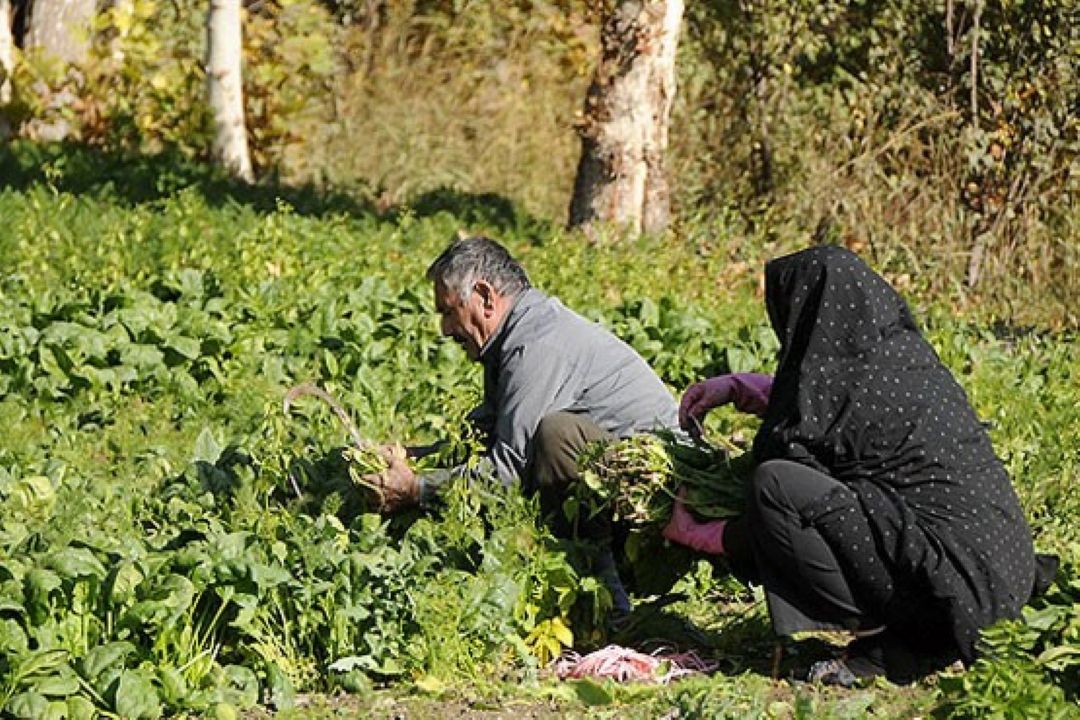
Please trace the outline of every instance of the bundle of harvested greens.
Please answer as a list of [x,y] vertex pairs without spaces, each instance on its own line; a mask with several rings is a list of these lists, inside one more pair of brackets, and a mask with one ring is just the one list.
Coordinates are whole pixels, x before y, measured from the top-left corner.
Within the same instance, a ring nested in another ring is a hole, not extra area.
[[670,519],[673,501],[680,489],[684,491],[684,503],[694,514],[703,519],[727,518],[741,514],[745,505],[745,498],[753,463],[748,451],[734,456],[727,450],[674,433],[639,435],[612,443],[596,444],[579,459],[582,472],[577,499],[578,511],[591,515],[610,508],[615,518],[637,528],[664,524]]
[[[469,424],[460,424],[459,429],[435,445],[412,448],[412,455],[399,444],[378,445],[364,438],[347,411],[335,397],[321,387],[308,383],[292,387],[285,395],[282,408],[287,416],[298,399],[307,396],[317,397],[328,405],[350,436],[352,444],[333,451],[326,462],[321,463],[331,483],[319,483],[322,488],[308,486],[308,495],[341,495],[339,505],[346,505],[349,512],[385,511],[392,508],[384,483],[391,457],[404,461],[418,474],[433,469],[463,465],[474,467],[481,447],[478,437]],[[293,491],[299,499],[306,495],[295,473],[290,470],[289,477]]]
[[[305,383],[292,388],[287,393],[283,402],[283,409],[286,415],[298,398],[305,396],[315,396],[327,403],[347,430],[352,440],[351,445],[341,449],[341,457],[345,464],[350,484],[365,498],[364,507],[381,511],[387,505],[382,483],[383,473],[391,466],[389,453],[413,465],[407,457],[404,448],[399,445],[378,446],[363,437],[342,405],[325,390],[314,385]],[[298,483],[290,475],[297,497],[302,496]]]
[[343,450],[343,455],[348,463],[348,474],[354,486],[362,492],[369,494],[373,508],[380,511],[387,507],[387,500],[382,486],[383,474],[391,466],[386,453],[391,451],[400,459],[408,461],[404,449],[399,446],[390,446],[384,449],[373,445],[358,446],[350,447]]

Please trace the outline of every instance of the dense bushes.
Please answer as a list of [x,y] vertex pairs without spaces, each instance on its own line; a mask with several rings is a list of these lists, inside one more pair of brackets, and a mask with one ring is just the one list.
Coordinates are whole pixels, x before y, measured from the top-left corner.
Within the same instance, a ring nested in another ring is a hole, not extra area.
[[[680,218],[697,222],[676,225],[671,241],[696,243],[703,234],[710,247],[752,264],[776,248],[802,245],[814,237],[846,242],[916,290],[949,298],[959,311],[1019,324],[1076,327],[1075,299],[1080,290],[1077,174],[1080,5],[1074,0],[757,3],[728,0],[689,4],[680,54],[680,92],[675,111],[670,162]],[[245,57],[248,124],[261,174],[361,190],[387,208],[439,188],[499,193],[558,223],[564,217],[579,147],[574,128],[596,52],[597,7],[578,0],[491,2],[327,2],[279,0],[249,6]],[[85,141],[148,152],[170,147],[201,158],[208,148],[207,115],[201,95],[201,12],[197,4],[136,0],[133,17],[104,16],[95,58],[83,71],[72,74],[35,60],[19,67],[14,118],[61,115]],[[42,100],[40,81],[81,101],[59,105]]]

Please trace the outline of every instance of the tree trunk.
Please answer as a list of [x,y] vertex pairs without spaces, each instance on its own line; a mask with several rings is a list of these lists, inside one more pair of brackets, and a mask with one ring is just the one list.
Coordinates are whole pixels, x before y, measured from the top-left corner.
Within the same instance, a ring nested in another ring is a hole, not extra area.
[[570,226],[588,225],[595,221],[615,223],[636,232],[661,232],[668,224],[670,213],[670,194],[665,165],[670,113],[675,94],[675,58],[684,6],[683,0],[622,0],[604,20],[601,32],[602,57],[588,92],[580,128],[582,148],[569,215]]
[[765,28],[766,8],[761,0],[750,0],[741,4],[742,12],[749,39],[749,59],[752,87],[752,91],[746,99],[748,125],[753,129],[753,141],[751,155],[755,193],[760,198],[766,198],[772,193],[774,185],[774,170],[772,146],[770,133],[769,82],[770,67],[774,61],[771,57]]
[[57,58],[67,63],[77,64],[83,62],[88,57],[91,46],[92,23],[96,9],[96,0],[33,0],[30,4],[27,27],[24,43],[25,49],[39,49],[43,54]]
[[253,176],[248,147],[244,115],[241,68],[242,44],[240,0],[211,0],[207,23],[207,75],[209,102],[215,122],[213,153],[215,159],[233,175],[247,182],[252,182]]
[[[0,0],[0,106],[7,105],[11,100],[12,88],[10,78],[14,68],[14,39],[12,29],[12,22],[13,18],[10,0]],[[0,123],[4,122],[0,118]]]
[[972,125],[977,127],[979,123],[978,112],[978,86],[980,51],[980,24],[983,7],[981,0],[976,0],[974,8],[973,22],[971,31],[972,41],[970,63],[970,101]]

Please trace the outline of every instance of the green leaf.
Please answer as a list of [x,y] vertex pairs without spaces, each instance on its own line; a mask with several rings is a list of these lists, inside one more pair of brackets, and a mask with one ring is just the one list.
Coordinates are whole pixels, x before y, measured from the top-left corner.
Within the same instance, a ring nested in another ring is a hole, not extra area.
[[439,696],[447,690],[447,684],[433,675],[425,675],[414,682],[415,687],[423,693],[428,695]]
[[68,720],[91,720],[97,716],[97,711],[93,703],[81,696],[68,697],[66,701],[67,709],[67,716]]
[[0,655],[6,655],[13,656],[21,654],[27,651],[28,645],[28,639],[20,623],[13,619],[9,618],[4,618],[0,620]]
[[169,337],[164,344],[166,348],[171,349],[183,357],[189,360],[193,360],[199,358],[201,347],[199,340],[178,335]]
[[389,677],[403,674],[405,671],[404,667],[393,657],[387,657],[376,667],[376,672]]
[[231,703],[224,702],[220,702],[215,704],[212,710],[212,717],[216,720],[237,720],[238,716],[236,709]]
[[[57,379],[67,381],[67,374],[62,368],[53,350],[44,346],[38,347],[38,365],[49,375]],[[58,350],[56,352],[63,352]]]
[[103,578],[106,574],[106,569],[89,548],[68,546],[48,559],[47,566],[53,569],[62,577],[68,578],[91,577]]
[[55,675],[44,678],[35,684],[35,690],[45,696],[64,697],[76,694],[79,690],[80,686],[77,676],[68,666],[63,666]]
[[243,708],[250,707],[258,703],[259,687],[258,680],[254,672],[249,668],[238,665],[227,665],[221,669],[228,683],[228,688],[224,696],[225,700]]
[[328,669],[335,672],[346,673],[356,669],[361,669],[368,670],[373,669],[373,663],[370,657],[366,656],[348,656],[339,659],[329,664]]
[[1071,666],[1080,666],[1080,646],[1063,645],[1050,648],[1040,653],[1037,659],[1038,663],[1051,669],[1057,671],[1062,671]]
[[162,689],[165,702],[171,705],[180,705],[189,693],[188,685],[182,674],[176,668],[165,666],[161,666],[157,668],[157,677]]
[[569,647],[573,645],[574,640],[572,631],[562,618],[558,617],[550,619],[550,630],[555,639],[559,641],[564,646]]
[[23,478],[15,484],[11,491],[7,502],[13,507],[33,512],[34,510],[42,508],[53,503],[55,499],[55,489],[50,479],[42,474]]
[[120,356],[121,362],[143,370],[152,369],[160,365],[164,362],[164,355],[156,346],[145,344],[132,344],[127,346],[121,351]]
[[24,615],[26,611],[22,604],[9,598],[0,598],[0,613],[12,613],[22,615]]
[[295,704],[295,693],[291,681],[283,670],[274,661],[268,661],[265,666],[266,674],[266,682],[270,704],[277,710],[292,709]]
[[144,580],[144,575],[135,564],[129,561],[125,561],[118,565],[112,576],[109,591],[109,595],[111,602],[118,604],[126,601],[132,597],[136,588]]
[[127,615],[138,622],[153,625],[176,621],[194,602],[195,586],[188,578],[175,574],[170,574],[149,590],[148,597],[131,607]]
[[223,449],[218,443],[209,427],[204,427],[197,437],[193,453],[193,461],[199,461],[208,463],[214,465],[220,459]]
[[143,670],[126,670],[121,674],[116,691],[115,710],[121,717],[136,720],[142,718],[153,719],[161,716],[162,710],[157,691],[150,678]]
[[106,671],[113,668],[122,667],[126,657],[134,651],[135,647],[130,642],[117,641],[98,646],[90,650],[81,661],[82,676],[93,683]]
[[13,718],[29,720],[39,720],[45,716],[49,707],[49,701],[43,696],[34,692],[24,692],[11,697],[4,709]]
[[283,567],[254,562],[248,563],[248,568],[252,581],[256,583],[259,588],[260,592],[264,592],[276,586],[293,580],[293,575]]
[[39,675],[49,675],[66,664],[68,657],[68,651],[63,649],[37,650],[26,659],[22,660],[19,666],[19,674],[25,678],[32,678]]
[[589,706],[595,706],[608,705],[612,703],[614,698],[612,694],[607,688],[600,684],[589,678],[583,678],[573,683],[575,693],[580,701]]
[[738,373],[749,372],[757,369],[757,365],[756,360],[753,354],[742,348],[738,347],[728,347],[725,352],[728,368],[730,373]]

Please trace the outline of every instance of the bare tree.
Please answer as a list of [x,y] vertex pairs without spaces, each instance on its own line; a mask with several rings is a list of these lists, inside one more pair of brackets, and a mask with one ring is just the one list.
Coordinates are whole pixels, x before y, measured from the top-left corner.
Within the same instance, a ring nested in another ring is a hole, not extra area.
[[209,101],[215,124],[213,153],[218,162],[236,177],[248,182],[254,180],[248,147],[244,112],[241,67],[242,49],[241,0],[211,0],[207,21],[207,78]]
[[587,96],[580,128],[582,148],[569,215],[570,226],[587,225],[595,221],[610,222],[637,232],[658,232],[666,228],[670,215],[670,194],[665,165],[670,113],[675,94],[675,57],[684,9],[684,0],[622,0],[604,17],[601,32],[602,56]]
[[60,59],[66,63],[77,64],[87,59],[91,48],[92,24],[96,11],[96,0],[32,0],[28,5],[26,32],[23,46],[27,49],[39,49],[43,54]]
[[10,0],[0,0],[0,106],[5,105],[11,101],[12,88],[10,78],[14,68],[14,39],[12,29],[12,9]]

